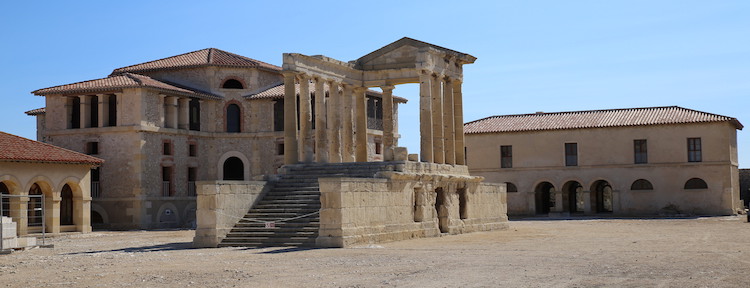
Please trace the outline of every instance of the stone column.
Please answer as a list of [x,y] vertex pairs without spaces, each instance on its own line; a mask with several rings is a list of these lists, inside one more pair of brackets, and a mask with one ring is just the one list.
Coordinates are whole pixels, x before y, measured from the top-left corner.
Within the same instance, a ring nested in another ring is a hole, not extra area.
[[343,87],[342,108],[342,134],[341,132],[342,139],[341,143],[342,147],[342,162],[354,162],[354,152],[353,148],[354,142],[353,138],[354,134],[353,129],[354,129],[352,113],[353,109],[352,105],[353,101],[352,99],[354,95],[353,86],[344,84]]
[[309,85],[309,76],[300,73],[299,78],[300,87],[299,91],[300,111],[300,125],[299,136],[301,143],[302,160],[307,163],[312,162],[313,160],[312,126],[312,121]]
[[333,163],[341,163],[342,161],[340,134],[341,128],[341,113],[340,100],[341,96],[339,92],[339,84],[334,81],[328,81],[329,85],[328,112],[328,128],[327,126],[329,145],[329,160]]
[[178,109],[178,97],[170,96],[166,96],[165,99],[166,111],[165,120],[166,124],[165,127],[170,128],[177,128],[178,118],[177,107]]
[[98,127],[105,127],[109,126],[109,111],[108,109],[109,95],[101,94],[97,94],[98,104]]
[[324,80],[320,78],[316,78],[315,82],[315,150],[316,162],[325,163],[329,161],[328,153],[327,128],[327,111],[325,103],[326,101],[326,96],[324,88]]
[[366,101],[367,103],[366,94],[366,88],[362,87],[356,87],[354,95],[355,107],[355,112],[356,130],[355,134],[356,140],[355,148],[356,146],[355,161],[358,162],[368,162],[367,135],[367,124]]
[[443,109],[441,88],[443,75],[434,75],[432,80],[431,87],[432,120],[433,155],[434,159],[434,163],[444,164],[445,154],[443,133],[444,129],[443,124]]
[[80,128],[86,128],[91,127],[91,97],[88,95],[81,95],[80,97],[79,95],[80,103]]
[[420,162],[433,162],[433,151],[432,126],[431,85],[432,77],[429,71],[423,69],[420,73]]
[[393,148],[395,148],[394,142],[394,138],[393,103],[393,90],[395,87],[391,85],[381,86],[382,92],[382,110],[383,120],[383,145],[384,161],[394,161],[393,152]]
[[464,139],[462,98],[462,94],[461,81],[457,79],[453,79],[452,83],[453,85],[454,120],[453,122],[455,127],[454,132],[455,140],[456,164],[461,165],[466,165]]
[[284,78],[284,160],[284,164],[296,164],[299,160],[298,156],[297,125],[296,93],[295,84],[295,73],[290,71],[283,72]]
[[183,129],[189,130],[189,106],[191,99],[189,98],[183,97],[178,100],[179,104],[178,111],[178,127],[176,128]]
[[455,137],[455,123],[452,80],[446,76],[444,81],[443,100],[443,125],[444,129],[443,133],[445,152],[445,164],[456,164]]
[[45,194],[44,207],[45,231],[49,233],[60,233],[60,209],[61,197],[57,196],[48,197],[47,198]]
[[591,196],[591,191],[585,190],[580,194],[582,194],[584,202],[584,213],[587,214],[591,214],[596,211],[592,211],[592,206],[591,199],[590,194]]

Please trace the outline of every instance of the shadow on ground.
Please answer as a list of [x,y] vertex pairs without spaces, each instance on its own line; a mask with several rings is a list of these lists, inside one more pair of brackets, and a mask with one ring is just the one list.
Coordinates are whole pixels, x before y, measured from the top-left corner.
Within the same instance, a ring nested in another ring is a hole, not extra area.
[[175,242],[173,243],[168,243],[156,245],[136,247],[132,247],[117,249],[108,250],[90,251],[71,253],[66,254],[71,255],[92,254],[110,252],[140,253],[155,252],[196,249],[192,247],[192,242]]

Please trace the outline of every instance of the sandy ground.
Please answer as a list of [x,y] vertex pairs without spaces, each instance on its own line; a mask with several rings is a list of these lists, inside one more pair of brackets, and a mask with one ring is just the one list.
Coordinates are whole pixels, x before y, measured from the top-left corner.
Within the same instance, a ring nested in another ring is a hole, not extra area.
[[167,231],[96,232],[89,234],[71,234],[48,239],[55,248],[37,248],[0,256],[0,287],[331,287],[674,287],[750,287],[750,223],[745,223],[745,217],[713,217],[690,219],[649,219],[529,220],[511,221],[511,228],[505,231],[487,232],[394,242],[347,249],[241,248],[191,249],[192,230]]

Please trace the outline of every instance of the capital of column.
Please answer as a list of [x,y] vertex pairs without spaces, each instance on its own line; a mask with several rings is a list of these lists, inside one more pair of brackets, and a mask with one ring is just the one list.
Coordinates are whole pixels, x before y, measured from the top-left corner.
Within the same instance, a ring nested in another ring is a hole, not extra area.
[[395,87],[394,85],[384,85],[379,87],[384,91],[388,90],[392,90],[396,88]]

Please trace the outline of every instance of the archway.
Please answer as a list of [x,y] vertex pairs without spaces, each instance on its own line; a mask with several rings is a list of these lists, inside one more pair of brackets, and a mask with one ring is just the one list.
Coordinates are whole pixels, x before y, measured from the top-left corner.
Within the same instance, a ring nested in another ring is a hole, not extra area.
[[73,197],[73,193],[71,187],[67,184],[65,184],[62,189],[61,193],[60,212],[60,225],[74,225],[74,212]]
[[613,198],[612,187],[606,180],[600,180],[593,183],[591,189],[591,203],[595,204],[594,210],[598,213],[609,213],[613,212]]
[[4,182],[0,182],[0,201],[2,201],[2,205],[0,209],[2,209],[2,213],[1,215],[6,217],[10,217],[10,198],[8,197],[3,197],[3,195],[10,195],[10,191],[8,187],[6,186]]
[[550,208],[555,206],[554,191],[555,190],[554,185],[548,182],[542,182],[537,185],[535,191],[535,206],[536,214],[547,214],[550,212]]
[[28,206],[27,210],[28,226],[41,226],[42,224],[43,211],[42,210],[43,207],[42,202],[42,197],[40,197],[43,193],[41,188],[39,184],[35,183],[29,188],[28,194],[30,196],[35,196],[33,197],[29,197]]
[[585,210],[585,204],[583,194],[583,190],[582,186],[579,182],[575,181],[569,181],[563,185],[563,210],[572,213],[583,213]]
[[241,132],[241,112],[240,107],[236,104],[229,104],[226,109],[226,122],[227,120],[226,128],[226,132],[233,133],[237,133]]
[[223,166],[223,180],[244,180],[244,165],[242,160],[236,157],[230,157],[224,161]]

